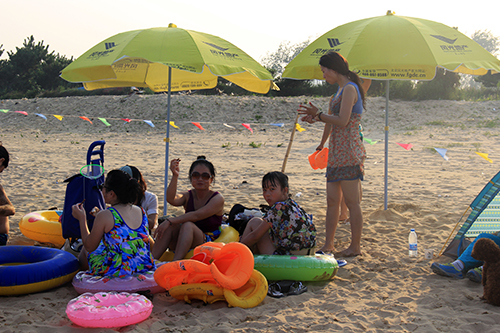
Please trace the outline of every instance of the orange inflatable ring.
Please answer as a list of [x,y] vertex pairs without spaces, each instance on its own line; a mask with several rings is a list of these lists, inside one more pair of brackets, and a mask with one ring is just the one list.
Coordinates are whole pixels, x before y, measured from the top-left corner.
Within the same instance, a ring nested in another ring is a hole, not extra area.
[[23,235],[33,240],[43,243],[50,243],[61,247],[65,243],[65,239],[62,236],[62,226],[59,219],[62,214],[62,210],[45,210],[43,211],[37,211],[29,213],[22,217],[21,221],[19,223],[19,227]]
[[215,283],[226,289],[237,289],[243,286],[249,279],[253,271],[254,265],[253,255],[246,245],[236,242],[221,246],[222,243],[214,243],[212,242],[201,245],[195,249],[196,255],[191,259],[187,259],[166,263],[161,266],[155,271],[154,276],[156,283],[160,286],[168,290],[175,286],[183,284],[204,283]]
[[[239,239],[239,234],[237,230],[230,226],[223,225],[221,233],[219,236],[214,242],[217,243],[224,243],[237,242]],[[167,250],[162,255],[158,261],[167,262],[173,261],[174,252]],[[192,257],[195,253],[193,248],[186,255],[183,259],[188,259]]]

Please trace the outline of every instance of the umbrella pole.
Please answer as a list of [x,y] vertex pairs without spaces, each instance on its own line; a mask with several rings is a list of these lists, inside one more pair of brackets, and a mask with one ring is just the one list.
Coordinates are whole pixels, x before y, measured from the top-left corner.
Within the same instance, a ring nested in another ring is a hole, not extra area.
[[167,214],[167,193],[168,181],[169,159],[169,144],[170,140],[169,138],[170,122],[171,88],[171,84],[172,70],[170,66],[168,69],[168,83],[167,106],[167,120],[166,141],[166,145],[165,164],[164,187],[164,216],[168,215]]
[[388,152],[389,130],[389,123],[388,119],[389,103],[389,86],[390,80],[386,80],[386,99],[385,122],[385,154],[384,177],[384,210],[388,210]]
[[285,172],[286,165],[291,148],[294,137],[296,126],[299,116],[298,112],[297,115],[294,121],[291,133],[290,139],[285,156],[282,167],[281,172]]

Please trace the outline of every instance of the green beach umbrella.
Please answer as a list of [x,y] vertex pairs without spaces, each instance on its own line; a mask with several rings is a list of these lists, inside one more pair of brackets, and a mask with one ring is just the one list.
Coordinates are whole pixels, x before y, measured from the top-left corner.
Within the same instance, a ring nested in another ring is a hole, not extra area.
[[[69,82],[82,83],[87,90],[91,90],[114,87],[147,87],[156,92],[168,91],[167,116],[167,124],[170,124],[170,95],[171,91],[196,90],[214,88],[217,84],[217,78],[221,77],[249,91],[264,94],[271,89],[277,89],[273,82],[273,77],[265,68],[244,52],[226,40],[209,34],[177,28],[173,23],[166,27],[137,30],[120,33],[100,42],[62,70],[61,77]],[[167,125],[165,172],[164,214],[166,215],[166,193],[168,174],[169,136],[169,125]]]
[[335,28],[326,33],[311,43],[286,66],[282,77],[294,79],[324,79],[319,65],[319,58],[330,51],[336,51],[345,57],[349,63],[349,68],[363,78],[379,80],[387,80],[386,97],[385,152],[385,182],[384,195],[385,209],[387,209],[388,144],[388,138],[389,80],[432,80],[435,76],[437,67],[441,67],[449,71],[466,74],[483,75],[490,71],[494,73],[500,72],[500,61],[479,45],[456,29],[437,22],[417,18],[397,16],[389,10],[386,15],[354,21]]

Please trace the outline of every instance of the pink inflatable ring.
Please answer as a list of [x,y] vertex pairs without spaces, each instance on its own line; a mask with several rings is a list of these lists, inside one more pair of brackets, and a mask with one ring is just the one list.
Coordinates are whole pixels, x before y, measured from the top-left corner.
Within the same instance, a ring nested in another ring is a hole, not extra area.
[[165,289],[157,284],[154,279],[154,271],[150,271],[143,273],[138,273],[124,277],[93,276],[89,271],[79,271],[74,277],[72,283],[76,291],[81,294],[86,293],[93,293],[110,291],[121,292],[148,294],[152,294],[165,291]]
[[67,306],[66,313],[71,321],[76,324],[83,327],[98,328],[103,328],[122,327],[142,322],[150,316],[153,306],[152,302],[144,296],[134,293],[99,292],[95,294],[89,293],[83,294],[69,302]]

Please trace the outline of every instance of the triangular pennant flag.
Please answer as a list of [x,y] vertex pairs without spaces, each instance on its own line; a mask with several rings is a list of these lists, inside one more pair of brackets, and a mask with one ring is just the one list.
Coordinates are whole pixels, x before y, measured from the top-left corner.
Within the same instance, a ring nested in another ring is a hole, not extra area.
[[46,120],[47,120],[46,116],[42,114],[39,113],[35,113],[36,115]]
[[84,116],[80,116],[79,118],[80,118],[87,121],[91,124],[94,124],[92,122],[88,117]]
[[200,129],[200,130],[204,130],[204,129],[199,122],[193,122],[191,123]]
[[64,116],[58,115],[53,115],[54,117],[61,121],[62,121],[63,117]]
[[[177,129],[178,129],[180,128],[176,125],[175,125],[174,121],[170,121],[169,125],[170,123],[170,127],[171,126]],[[166,120],[165,122],[167,122]]]
[[444,159],[447,161],[450,159],[446,156],[447,149],[441,148],[434,148],[443,158]]
[[229,128],[235,129],[236,128],[232,126],[225,123],[223,123],[223,125]]
[[376,144],[378,142],[377,140],[373,140],[368,138],[363,138],[364,141],[372,145]]
[[396,144],[407,150],[409,150],[414,146],[410,143],[408,144],[397,143],[396,141]]
[[296,125],[296,131],[297,129],[300,133],[301,132],[305,131],[305,129],[301,127],[297,122]]
[[121,120],[122,120],[129,123],[131,122],[131,120],[127,118],[121,118]]
[[253,130],[250,126],[250,125],[246,123],[242,123],[241,125],[247,129],[253,134]]
[[25,111],[14,111],[15,113],[19,113],[27,116],[29,114]]
[[6,113],[10,110],[5,109],[0,109],[0,112]]
[[142,120],[150,126],[154,128],[155,127],[153,123],[151,122],[153,121],[147,120]]
[[109,122],[104,118],[98,117],[99,120],[107,126],[111,126],[111,124],[109,124]]
[[284,123],[272,123],[269,125],[280,127],[284,127]]
[[476,154],[477,154],[486,160],[491,163],[493,163],[493,162],[489,157],[488,159],[488,154],[486,153],[482,153],[476,152]]

